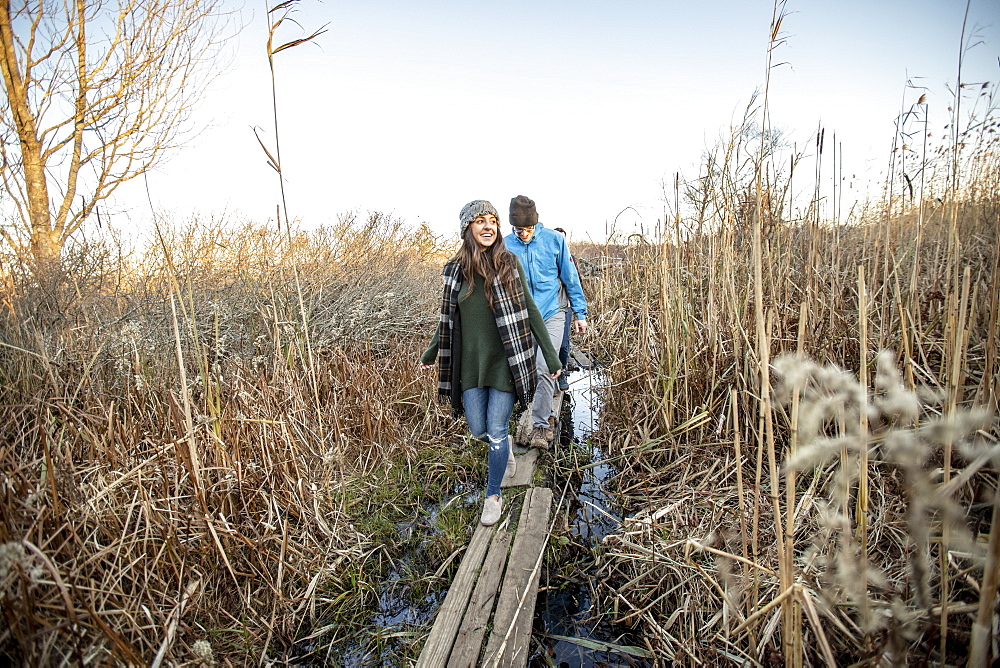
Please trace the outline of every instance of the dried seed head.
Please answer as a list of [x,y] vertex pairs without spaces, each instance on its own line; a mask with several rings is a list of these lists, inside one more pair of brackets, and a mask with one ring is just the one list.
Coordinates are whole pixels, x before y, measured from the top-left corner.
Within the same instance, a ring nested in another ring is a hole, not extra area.
[[0,545],[0,585],[4,585],[8,577],[21,569],[33,583],[39,581],[44,574],[44,570],[28,552],[22,543],[18,541],[11,541]]
[[912,424],[919,415],[921,406],[920,402],[915,394],[904,387],[899,373],[896,367],[894,355],[888,351],[881,351],[877,357],[876,374],[874,387],[875,391],[874,406],[885,420],[892,425],[900,426]]
[[192,646],[192,651],[201,661],[210,665],[214,664],[214,657],[212,645],[208,641],[201,639],[194,642]]

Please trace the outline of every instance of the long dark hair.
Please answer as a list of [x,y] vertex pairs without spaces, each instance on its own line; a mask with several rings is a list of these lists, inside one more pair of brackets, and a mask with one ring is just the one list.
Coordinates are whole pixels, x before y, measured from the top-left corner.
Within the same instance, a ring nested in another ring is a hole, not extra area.
[[462,238],[463,243],[453,258],[460,262],[464,282],[469,286],[460,299],[466,298],[473,290],[475,273],[485,278],[485,291],[490,307],[494,308],[493,284],[496,280],[513,300],[517,300],[515,287],[519,278],[516,258],[509,250],[499,232],[498,224],[497,237],[493,243],[484,250],[473,237],[471,226],[467,226]]

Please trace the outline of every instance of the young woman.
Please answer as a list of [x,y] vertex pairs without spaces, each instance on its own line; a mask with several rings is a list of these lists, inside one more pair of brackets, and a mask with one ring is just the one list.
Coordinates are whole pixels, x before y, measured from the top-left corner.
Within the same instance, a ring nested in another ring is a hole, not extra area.
[[439,325],[429,346],[421,357],[421,368],[429,369],[438,361],[438,392],[449,397],[456,415],[465,414],[472,437],[488,442],[488,480],[481,521],[487,527],[498,521],[502,509],[500,485],[506,471],[513,475],[515,463],[507,430],[515,401],[530,407],[536,379],[534,352],[537,340],[540,344],[551,378],[557,379],[561,366],[540,313],[526,290],[524,272],[518,260],[506,247],[499,232],[499,217],[494,207],[486,200],[475,200],[464,206],[460,213],[462,245],[456,255],[446,263],[442,272],[444,284]]

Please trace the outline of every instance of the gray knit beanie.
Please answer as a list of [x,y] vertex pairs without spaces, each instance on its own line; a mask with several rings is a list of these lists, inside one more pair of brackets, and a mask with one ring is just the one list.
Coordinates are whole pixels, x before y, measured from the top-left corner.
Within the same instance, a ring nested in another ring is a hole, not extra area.
[[464,235],[464,233],[469,224],[479,216],[484,215],[491,214],[499,220],[499,216],[496,210],[490,202],[485,200],[474,200],[463,207],[460,214],[461,230],[460,235]]

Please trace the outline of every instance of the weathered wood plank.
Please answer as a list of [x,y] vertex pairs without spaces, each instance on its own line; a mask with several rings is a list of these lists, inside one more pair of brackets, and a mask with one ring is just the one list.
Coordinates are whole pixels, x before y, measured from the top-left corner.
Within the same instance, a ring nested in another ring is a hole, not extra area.
[[539,455],[539,450],[530,447],[523,455],[515,455],[517,466],[514,476],[508,477],[506,474],[500,485],[502,489],[521,486],[526,486],[530,485],[533,479],[536,468]]
[[564,392],[560,391],[554,396],[553,402],[553,406],[555,413],[557,417],[557,422],[561,420],[561,410]]
[[593,365],[592,360],[584,353],[573,347],[570,348],[570,356],[579,367],[583,369],[590,369]]
[[527,410],[522,413],[514,434],[514,443],[527,446],[530,441],[531,427],[531,414],[530,410]]
[[556,421],[554,437],[550,447],[554,450],[560,442],[562,414],[562,404],[566,393],[561,391],[553,398],[553,407],[556,417]]
[[488,527],[478,524],[446,597],[438,611],[434,625],[422,650],[416,665],[436,668],[444,665],[450,653],[475,582],[494,533],[495,526]]
[[541,566],[541,557],[547,543],[549,514],[551,510],[552,494],[551,489],[535,487],[526,493],[511,554],[500,591],[492,629],[482,665],[487,666],[524,666],[526,662]]
[[496,601],[500,583],[507,560],[511,536],[509,532],[500,532],[492,541],[489,552],[485,560],[456,639],[447,666],[451,668],[467,668],[478,665],[478,661],[486,628]]
[[504,652],[503,657],[510,657],[510,666],[525,666],[527,662],[533,620],[541,571],[541,564],[549,536],[549,524],[553,495],[552,489],[547,488],[536,488],[527,529],[531,534],[523,550],[529,554],[537,553],[534,564],[530,564],[529,583],[520,593],[516,590],[511,593],[518,594],[520,603],[517,612],[516,625],[511,635],[523,639],[508,651]]

